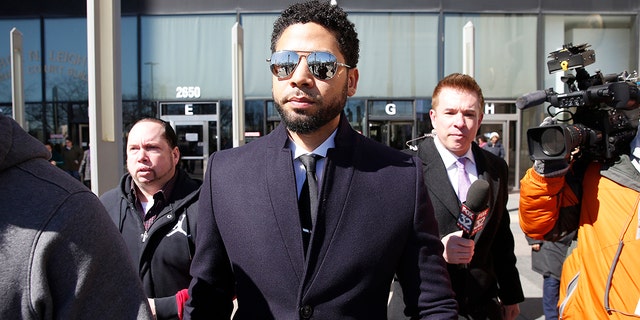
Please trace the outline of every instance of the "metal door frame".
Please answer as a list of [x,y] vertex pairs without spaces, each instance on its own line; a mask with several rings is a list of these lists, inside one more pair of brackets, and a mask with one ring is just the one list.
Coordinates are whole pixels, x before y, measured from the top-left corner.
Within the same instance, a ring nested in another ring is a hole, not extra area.
[[[502,125],[502,131],[503,133],[501,137],[503,145],[508,148],[511,139],[515,139],[515,152],[514,154],[515,158],[513,162],[515,166],[514,169],[515,174],[513,183],[514,185],[514,190],[518,190],[520,178],[519,176],[520,168],[520,155],[518,151],[521,147],[521,131],[520,126],[521,112],[518,108],[515,114],[484,114],[481,125],[497,124]],[[511,137],[510,134],[509,126],[511,122],[515,123],[515,137]],[[509,164],[510,156],[506,149],[505,152],[505,161]]]
[[176,130],[176,127],[180,125],[201,125],[203,132],[203,157],[195,156],[191,156],[181,157],[181,159],[188,160],[203,160],[203,172],[206,172],[209,155],[211,154],[211,150],[209,150],[209,145],[208,141],[210,140],[209,133],[209,122],[216,122],[216,136],[217,134],[216,144],[217,150],[220,150],[221,146],[220,136],[221,130],[217,115],[191,115],[187,116],[183,115],[167,115],[159,117],[163,120],[169,122],[173,129]]
[[366,136],[373,139],[371,136],[370,126],[371,128],[372,123],[378,123],[382,126],[387,126],[387,133],[385,139],[387,141],[379,141],[382,143],[389,146],[391,145],[390,141],[391,135],[391,126],[398,124],[407,125],[411,126],[411,135],[410,140],[415,138],[416,126],[415,121],[411,120],[402,120],[396,119],[390,120],[392,119],[385,118],[384,120],[380,119],[374,119],[376,120],[369,119],[367,122],[367,129]]

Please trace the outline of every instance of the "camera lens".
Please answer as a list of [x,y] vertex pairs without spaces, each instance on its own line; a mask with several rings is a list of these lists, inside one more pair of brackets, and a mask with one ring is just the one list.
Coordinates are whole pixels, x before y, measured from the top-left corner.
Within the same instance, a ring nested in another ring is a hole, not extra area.
[[554,127],[550,128],[547,128],[541,133],[540,138],[540,145],[544,154],[551,157],[562,155],[565,150],[565,141],[563,133],[561,127]]

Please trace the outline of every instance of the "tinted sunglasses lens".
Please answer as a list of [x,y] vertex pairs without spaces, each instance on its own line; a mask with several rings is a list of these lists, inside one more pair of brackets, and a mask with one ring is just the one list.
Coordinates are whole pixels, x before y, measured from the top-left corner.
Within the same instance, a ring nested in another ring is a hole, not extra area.
[[307,57],[307,61],[309,69],[316,78],[322,80],[326,80],[331,79],[335,75],[337,67],[337,58],[333,55],[329,53],[325,52],[311,52]]
[[297,66],[300,59],[299,55],[295,52],[291,51],[279,51],[273,53],[270,60],[270,68],[272,72],[276,77],[280,78],[284,78],[289,76],[294,71]]

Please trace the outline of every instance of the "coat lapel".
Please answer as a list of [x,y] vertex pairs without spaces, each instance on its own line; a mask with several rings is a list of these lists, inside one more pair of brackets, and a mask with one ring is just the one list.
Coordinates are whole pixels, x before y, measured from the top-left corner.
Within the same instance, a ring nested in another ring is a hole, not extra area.
[[333,148],[328,151],[322,186],[318,219],[317,225],[314,228],[312,243],[313,253],[319,253],[322,257],[326,252],[326,248],[331,239],[325,236],[333,234],[338,226],[343,210],[354,171],[351,158],[352,152]]
[[271,204],[264,204],[271,206],[276,221],[285,247],[298,279],[302,279],[304,271],[304,251],[302,245],[301,227],[298,212],[296,185],[291,150],[285,147],[288,139],[285,127],[281,125],[276,130],[266,150],[266,160],[267,164],[266,179],[268,192],[271,200]]
[[[335,139],[335,147],[328,150],[325,165],[320,195],[320,204],[318,218],[311,239],[309,257],[307,261],[307,272],[305,276],[305,283],[309,286],[313,283],[313,279],[321,270],[322,263],[333,240],[333,236],[338,228],[344,211],[344,207],[347,200],[354,171],[354,160],[355,149],[353,141],[356,133],[350,126],[343,115]],[[310,288],[305,287],[305,292]]]
[[[435,185],[443,187],[435,188],[431,187],[428,190],[432,198],[432,202],[439,202],[438,206],[434,205],[434,207],[442,207],[446,208],[446,212],[434,212],[440,216],[447,214],[457,221],[460,210],[460,202],[448,177],[447,171],[437,150],[432,138],[426,138],[420,145],[418,152],[419,157],[423,159],[424,171],[425,172],[424,179],[432,180],[428,185],[433,186]],[[441,230],[442,234],[446,230]]]
[[[476,167],[478,174],[478,178],[485,180],[489,183],[489,190],[490,194],[488,206],[489,207],[489,211],[485,221],[486,224],[492,217],[493,213],[499,204],[498,205],[497,199],[499,195],[500,181],[499,175],[495,173],[495,168],[487,159],[483,153],[482,149],[473,143],[472,148],[476,162]],[[475,236],[476,241],[481,238],[484,229],[483,227]]]
[[354,136],[356,132],[352,130],[345,118],[341,115],[341,120],[335,140],[335,148],[329,149],[326,160],[321,188],[319,213],[310,244],[309,258],[305,262],[304,251],[302,245],[301,227],[298,213],[297,198],[291,150],[286,147],[288,139],[286,129],[282,124],[271,135],[266,152],[267,170],[266,175],[267,187],[270,198],[274,216],[297,278],[306,283],[302,292],[307,291],[312,279],[319,271],[319,267],[326,254],[332,240],[332,236],[338,228],[347,198],[348,192],[354,171]]

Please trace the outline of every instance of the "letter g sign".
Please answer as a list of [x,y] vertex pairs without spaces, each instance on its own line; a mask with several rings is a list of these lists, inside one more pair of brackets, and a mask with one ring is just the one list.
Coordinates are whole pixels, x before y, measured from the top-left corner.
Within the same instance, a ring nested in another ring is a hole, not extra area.
[[385,106],[385,112],[389,115],[395,115],[396,113],[396,105],[394,103],[390,103]]

